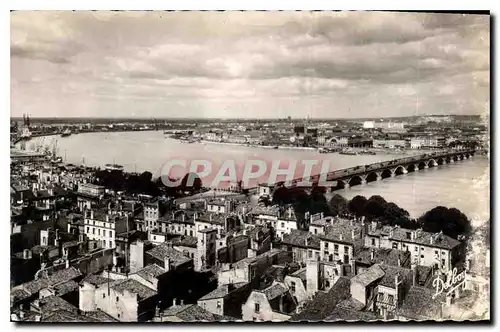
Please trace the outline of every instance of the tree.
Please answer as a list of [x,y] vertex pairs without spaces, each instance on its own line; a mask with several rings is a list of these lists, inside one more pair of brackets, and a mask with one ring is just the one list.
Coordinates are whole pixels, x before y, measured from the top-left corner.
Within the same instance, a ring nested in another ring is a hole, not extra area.
[[331,215],[336,216],[342,215],[348,211],[348,200],[342,196],[338,194],[335,194],[330,200],[329,204]]
[[461,235],[468,236],[471,231],[471,223],[467,216],[459,210],[455,208],[447,208],[442,206],[438,206],[428,211],[420,217],[418,221],[424,231],[436,233],[442,231],[444,234],[456,239]]
[[374,218],[377,218],[382,217],[385,215],[385,211],[388,203],[387,203],[385,199],[378,195],[375,195],[370,197],[366,203],[365,208],[365,216],[370,220]]
[[348,208],[349,212],[350,212],[358,217],[364,216],[365,214],[365,206],[368,200],[364,196],[358,195],[357,194],[348,204]]

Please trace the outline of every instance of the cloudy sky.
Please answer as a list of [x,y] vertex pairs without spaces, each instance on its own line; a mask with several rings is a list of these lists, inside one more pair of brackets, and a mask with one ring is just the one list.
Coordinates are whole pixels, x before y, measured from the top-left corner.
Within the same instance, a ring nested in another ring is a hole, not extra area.
[[418,114],[482,114],[489,106],[489,17],[474,15],[370,12],[124,12],[12,12],[11,17],[11,104],[13,117],[28,113],[35,117],[48,116],[79,117],[231,117],[258,118],[291,116],[328,118],[406,116]]

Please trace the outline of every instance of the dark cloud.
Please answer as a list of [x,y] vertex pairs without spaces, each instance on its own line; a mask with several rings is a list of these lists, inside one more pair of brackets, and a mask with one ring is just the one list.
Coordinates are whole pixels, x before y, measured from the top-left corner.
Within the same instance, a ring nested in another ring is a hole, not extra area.
[[[365,115],[383,100],[392,108],[386,112],[411,112],[414,95],[418,94],[429,112],[453,112],[454,100],[466,98],[464,105],[478,105],[488,101],[489,75],[489,17],[476,15],[373,12],[224,12],[14,12],[11,21],[11,65],[13,93],[13,112],[20,114],[25,109],[44,111],[37,96],[44,95],[56,111],[66,109],[69,102],[74,109],[101,115],[107,111],[112,100],[123,107],[113,108],[134,114],[140,103],[147,103],[152,111],[162,113],[162,101],[174,102],[187,114],[198,114],[202,110],[215,117],[232,108],[235,116],[253,114],[245,108],[257,105],[267,116],[276,111],[302,115],[306,109],[320,111],[335,106],[341,116]],[[68,92],[71,85],[71,97],[60,97],[62,92]],[[480,109],[469,109],[462,112],[477,113]]]

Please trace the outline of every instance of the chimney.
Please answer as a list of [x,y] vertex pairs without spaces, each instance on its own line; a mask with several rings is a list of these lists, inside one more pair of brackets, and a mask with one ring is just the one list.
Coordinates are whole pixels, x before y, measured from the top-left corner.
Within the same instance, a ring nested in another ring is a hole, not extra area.
[[402,258],[398,257],[398,267],[401,267],[401,259]]
[[69,269],[70,265],[70,263],[69,259],[66,259],[65,262],[65,268],[68,269]]
[[391,228],[389,236],[391,239],[394,235],[394,228],[395,227]]
[[209,220],[212,221],[213,215],[211,214],[209,214]]
[[90,219],[94,219],[94,212],[91,208],[90,213]]
[[417,265],[415,261],[414,260],[411,264],[412,276],[412,282],[413,286],[416,286],[417,282],[417,273],[418,273],[417,269]]
[[170,271],[170,260],[169,258],[165,258],[164,263],[164,268],[167,272]]
[[23,259],[29,259],[30,254],[30,250],[28,249],[24,249],[23,252]]
[[184,300],[182,299],[181,298],[180,303],[181,306],[184,305]]
[[176,298],[173,298],[173,299],[172,303],[173,301],[172,307],[176,307],[177,303],[176,305]]
[[182,220],[184,223],[185,219],[185,215],[183,212],[182,216]]
[[434,242],[435,234],[431,234],[430,239],[430,243],[431,245],[435,243]]
[[284,313],[284,297],[282,296],[280,296],[279,303],[279,309],[281,313]]
[[355,237],[355,230],[353,230],[355,229],[351,230],[351,236],[354,241]]
[[22,310],[20,310],[19,315],[19,317],[21,320],[24,319],[24,311]]
[[309,237],[307,236],[305,239],[305,246],[308,247],[308,241]]
[[194,212],[193,216],[193,220],[196,221],[198,216],[198,213],[196,212]]
[[370,258],[372,262],[373,261],[375,257],[375,251],[376,250],[372,249],[370,254]]
[[343,234],[340,234],[339,237],[340,241],[343,241]]
[[373,221],[371,223],[371,232],[375,232],[377,227],[377,222]]

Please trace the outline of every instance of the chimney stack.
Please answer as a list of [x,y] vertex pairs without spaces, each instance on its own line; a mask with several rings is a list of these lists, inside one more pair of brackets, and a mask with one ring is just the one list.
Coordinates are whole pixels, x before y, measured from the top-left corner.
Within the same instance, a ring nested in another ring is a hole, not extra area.
[[412,275],[412,282],[413,286],[416,286],[417,282],[417,265],[415,261],[412,261],[411,265]]
[[375,251],[376,250],[372,249],[370,255],[370,259],[373,261],[375,257]]
[[181,298],[180,303],[181,306],[184,305],[184,300],[182,299]]
[[354,228],[351,232],[351,236],[354,241],[355,238],[355,232]]
[[173,301],[172,307],[176,307],[177,303],[176,305],[176,298],[173,298],[173,299],[172,303]]

